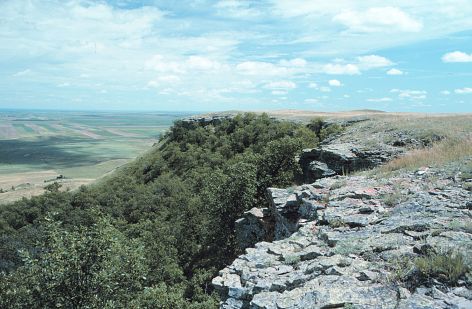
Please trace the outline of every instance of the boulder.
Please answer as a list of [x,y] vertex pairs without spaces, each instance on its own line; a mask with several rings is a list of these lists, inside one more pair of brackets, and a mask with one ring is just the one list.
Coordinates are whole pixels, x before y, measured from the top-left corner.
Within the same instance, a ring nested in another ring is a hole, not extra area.
[[336,174],[341,175],[345,175],[355,171],[371,168],[379,165],[389,160],[403,152],[401,148],[383,144],[376,145],[375,148],[364,147],[360,147],[350,143],[333,143],[335,144],[324,145],[311,149],[304,149],[299,158],[299,163],[302,169],[305,182],[311,183],[320,178],[332,176]]
[[243,249],[254,246],[257,243],[262,241],[271,240],[273,232],[273,221],[268,208],[252,208],[252,209],[244,213],[242,217],[235,222],[235,230],[236,240],[240,249]]

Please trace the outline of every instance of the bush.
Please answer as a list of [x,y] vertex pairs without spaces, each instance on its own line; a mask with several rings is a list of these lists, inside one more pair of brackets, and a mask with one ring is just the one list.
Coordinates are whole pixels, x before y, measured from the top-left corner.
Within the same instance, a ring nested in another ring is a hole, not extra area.
[[444,253],[432,254],[422,257],[415,258],[414,264],[420,277],[426,282],[430,282],[434,279],[451,286],[455,285],[462,276],[464,276],[469,269],[462,254],[451,251],[448,251]]
[[413,259],[409,257],[402,257],[395,260],[391,266],[392,280],[403,282],[411,291],[421,285],[430,285],[434,282],[440,282],[449,286],[454,286],[458,283],[459,279],[463,278],[470,270],[464,256],[460,253],[450,250],[437,253],[431,252],[423,256],[420,256]]

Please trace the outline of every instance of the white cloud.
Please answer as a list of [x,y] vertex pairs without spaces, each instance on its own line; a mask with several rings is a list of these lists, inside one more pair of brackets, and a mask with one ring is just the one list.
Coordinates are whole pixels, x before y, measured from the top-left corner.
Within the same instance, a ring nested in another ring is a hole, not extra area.
[[442,57],[442,61],[447,63],[466,62],[472,62],[472,54],[468,54],[460,51],[453,51],[455,52],[450,52],[443,55]]
[[312,104],[320,102],[319,101],[319,100],[315,98],[311,98],[309,99],[305,99],[304,102],[307,103],[312,103]]
[[268,89],[293,89],[297,87],[295,83],[291,81],[277,81],[275,82],[271,82],[265,85],[264,87]]
[[380,98],[372,98],[366,100],[369,102],[388,102],[392,101],[392,98],[388,97],[384,97]]
[[272,93],[270,94],[275,95],[285,95],[289,92],[282,90],[274,90],[270,92]]
[[416,20],[400,9],[395,7],[373,7],[375,8],[370,8],[364,11],[358,11],[348,10],[340,13],[334,16],[333,20],[342,24],[347,27],[350,31],[357,32],[370,32],[391,31],[395,30],[405,32],[417,32],[421,30],[423,26],[422,23]]
[[301,58],[293,58],[295,59],[287,60],[281,60],[280,63],[282,66],[293,67],[304,67],[307,65],[307,61],[305,59]]
[[218,62],[203,56],[191,56],[186,58],[174,57],[168,57],[158,54],[159,55],[154,55],[151,59],[147,61],[146,66],[147,68],[163,73],[168,73],[181,74],[186,73],[190,71],[204,71],[211,72],[217,71],[225,67],[224,65]]
[[453,91],[457,94],[472,94],[472,88],[470,87],[466,87],[464,88],[456,89]]
[[403,71],[400,70],[395,68],[393,68],[389,70],[385,73],[388,75],[402,75],[404,74]]
[[318,88],[318,84],[314,82],[312,82],[308,84],[308,88],[317,89]]
[[440,92],[442,95],[450,95],[451,93],[451,92],[447,90],[444,90]]
[[423,90],[407,90],[397,89],[393,89],[389,91],[392,93],[398,93],[398,97],[401,99],[414,100],[421,100],[425,99],[427,95],[427,91]]
[[217,10],[218,15],[226,16],[234,18],[252,18],[260,16],[262,12],[252,7],[250,1],[236,0],[221,0],[214,5]]
[[329,87],[323,86],[319,88],[319,91],[322,92],[331,92],[331,88]]
[[323,72],[327,74],[336,75],[355,75],[360,74],[360,71],[358,66],[353,64],[327,64],[323,66]]
[[222,66],[219,62],[200,56],[191,56],[187,59],[186,64],[189,69],[201,70],[206,71],[212,71],[220,69]]
[[25,69],[25,70],[20,71],[13,74],[14,77],[17,77],[31,75],[32,73],[33,72],[29,69]]
[[147,85],[149,87],[157,88],[163,86],[169,86],[169,84],[174,84],[180,82],[181,79],[178,76],[174,75],[162,75],[164,76],[160,76],[148,82]]
[[56,85],[58,86],[56,87],[61,87],[59,88],[64,87],[69,87],[71,84],[68,82],[64,82]]
[[184,73],[184,67],[181,62],[170,60],[169,58],[159,54],[155,55],[151,58],[151,59],[147,61],[146,66],[147,68],[152,69],[159,72],[166,73]]
[[284,67],[280,67],[268,62],[252,61],[248,61],[240,63],[236,66],[236,70],[245,75],[258,75],[267,76],[284,75],[288,73],[288,69]]
[[334,80],[330,80],[329,79],[328,84],[333,87],[338,87],[342,86],[342,84],[339,80],[333,79]]
[[369,55],[365,56],[362,56],[357,58],[359,67],[362,69],[367,70],[373,68],[377,68],[389,66],[393,65],[393,62],[386,58],[381,56],[375,55]]

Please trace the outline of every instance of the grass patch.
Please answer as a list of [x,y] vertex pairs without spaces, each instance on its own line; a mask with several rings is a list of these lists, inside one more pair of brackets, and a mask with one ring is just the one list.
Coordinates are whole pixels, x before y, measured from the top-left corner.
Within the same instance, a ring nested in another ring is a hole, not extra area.
[[342,180],[338,180],[335,182],[330,186],[330,190],[333,190],[341,188],[345,186],[346,186],[347,182],[348,181],[344,179]]
[[283,257],[283,263],[287,265],[297,265],[301,260],[301,259],[299,255],[291,254]]
[[329,221],[329,226],[333,228],[338,228],[342,227],[347,226],[343,219],[339,218],[335,218],[335,219]]
[[338,241],[335,246],[333,252],[336,254],[344,255],[346,256],[350,254],[361,254],[365,252],[366,251],[364,245],[363,245],[361,240],[349,239],[350,240],[346,240]]
[[472,155],[472,136],[468,136],[463,138],[448,138],[434,144],[430,147],[413,150],[401,157],[395,159],[380,167],[380,171],[385,172],[391,172],[402,169],[407,169],[412,170],[424,166],[435,166],[450,162],[459,160]]
[[402,257],[395,260],[391,265],[391,273],[390,278],[397,282],[401,282],[413,291],[416,287],[423,285],[429,285],[438,282],[448,286],[455,286],[461,278],[465,278],[467,273],[471,270],[464,256],[461,253],[451,250],[433,253],[411,259],[411,257]]
[[448,285],[453,285],[457,284],[458,280],[468,272],[469,268],[465,261],[464,255],[450,251],[449,251],[443,254],[439,253],[417,258],[414,262],[414,264],[421,278],[427,281],[435,279]]
[[449,229],[458,231],[456,230],[462,231],[468,233],[472,233],[472,222],[470,221],[466,221],[454,220],[450,222],[449,222],[447,226]]
[[381,201],[387,206],[392,207],[397,205],[402,202],[406,200],[406,197],[399,191],[394,191],[394,192],[387,194],[386,194],[381,197]]

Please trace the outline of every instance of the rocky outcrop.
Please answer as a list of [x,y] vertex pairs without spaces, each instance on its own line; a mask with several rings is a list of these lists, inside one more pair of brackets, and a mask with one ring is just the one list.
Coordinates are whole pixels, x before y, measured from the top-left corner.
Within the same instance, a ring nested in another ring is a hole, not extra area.
[[268,189],[272,202],[267,214],[274,213],[274,242],[261,241],[220,272],[211,282],[222,298],[221,308],[309,309],[314,308],[472,308],[472,292],[469,279],[463,277],[451,286],[438,279],[432,279],[427,284],[416,280],[417,274],[410,269],[403,269],[402,263],[436,252],[445,252],[452,248],[459,248],[467,266],[472,262],[472,198],[464,182],[456,179],[455,170],[444,167],[440,169],[431,168],[381,179],[366,176],[334,177],[321,179],[310,185],[305,185],[292,189]]
[[235,222],[235,230],[236,240],[240,249],[244,250],[244,249],[252,246],[258,242],[263,241],[269,241],[273,240],[273,226],[274,228],[273,218],[268,208],[252,208],[252,209],[244,213],[242,217]]
[[189,124],[197,123],[201,125],[207,125],[211,124],[215,125],[220,123],[224,120],[230,119],[234,117],[233,115],[209,115],[207,116],[194,116],[182,119],[183,124],[184,123]]
[[299,159],[299,162],[304,174],[304,182],[312,182],[318,179],[332,176],[336,174],[343,175],[356,171],[369,169],[388,161],[403,152],[404,148],[382,144],[375,147],[357,146],[351,143],[332,143],[328,145],[322,145],[316,149],[304,149]]
[[242,217],[235,222],[235,232],[237,241],[239,248],[243,250],[248,247],[254,246],[258,241],[266,241],[279,240],[288,237],[298,230],[305,223],[316,219],[317,210],[324,208],[323,202],[320,195],[316,193],[316,189],[310,185],[303,185],[294,190],[290,189],[267,188],[267,195],[270,202],[267,208],[254,208],[244,213]]

